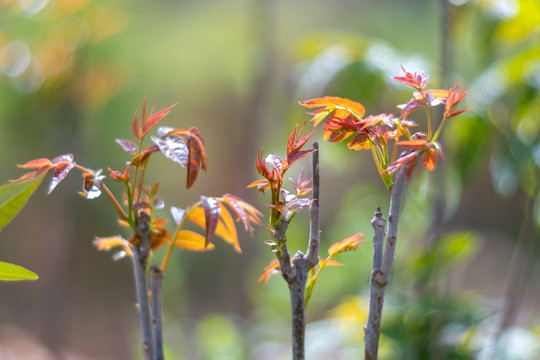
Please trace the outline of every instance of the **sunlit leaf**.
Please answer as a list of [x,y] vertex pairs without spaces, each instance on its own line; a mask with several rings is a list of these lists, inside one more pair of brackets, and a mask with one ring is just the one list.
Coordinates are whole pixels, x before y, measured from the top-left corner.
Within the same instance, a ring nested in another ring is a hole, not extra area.
[[44,167],[48,167],[52,166],[52,161],[48,159],[44,158],[39,158],[41,159],[36,159],[29,161],[24,164],[20,165],[16,165],[20,168],[36,168],[36,169]]
[[[141,152],[134,156],[131,161],[129,165],[139,167],[146,164],[152,154],[153,153],[160,150],[158,146],[154,145],[146,148]],[[124,178],[126,178],[130,175],[127,168],[124,174]]]
[[0,261],[0,280],[14,281],[27,280],[38,280],[38,275],[32,271],[28,270],[21,266]]
[[32,179],[20,182],[7,184],[0,186],[0,230],[5,226],[19,213],[26,203],[28,199],[34,192],[40,184],[45,176],[45,172],[39,176]]
[[63,161],[57,163],[52,177],[49,185],[48,194],[50,194],[55,188],[67,175],[75,165],[73,162],[69,161]]
[[[298,102],[302,105],[311,108],[326,108],[327,110],[342,109],[347,111],[354,115],[359,121],[365,113],[365,109],[363,105],[357,102],[348,99],[337,97],[333,97],[327,96],[325,97]],[[320,114],[322,113],[317,113],[312,120],[317,120],[319,123],[321,119]]]
[[330,246],[328,250],[330,257],[332,257],[342,252],[353,251],[357,249],[358,245],[365,241],[367,239],[361,239],[364,237],[364,233],[359,232],[359,233],[353,235],[344,239],[344,240],[337,242]]
[[266,283],[268,279],[271,275],[281,272],[279,271],[280,267],[279,260],[275,259],[270,262],[270,263],[264,270],[260,277],[259,276],[258,282],[264,281],[262,282]]
[[195,232],[187,230],[182,230],[178,232],[173,240],[175,245],[182,249],[193,251],[199,251],[212,250],[215,246],[210,242],[206,247],[205,243],[206,243],[205,237]]
[[248,185],[247,188],[256,187],[260,192],[264,193],[265,191],[270,189],[270,184],[268,180],[264,179],[258,179],[260,180],[256,180]]
[[437,160],[437,154],[436,149],[429,147],[431,148],[426,149],[423,158],[424,167],[430,171],[434,170]]
[[343,266],[343,263],[340,262],[332,259],[320,259],[319,261],[319,265],[324,266]]
[[411,139],[413,140],[408,140],[400,141],[396,142],[397,145],[413,150],[421,150],[425,148],[427,144],[427,140],[425,139]]
[[157,145],[162,153],[168,158],[176,163],[180,164],[181,166],[185,167],[188,161],[188,155],[189,151],[184,138],[180,136],[174,135],[169,135],[162,138],[152,136],[151,138],[153,142]]
[[219,236],[228,243],[232,245],[237,253],[241,253],[242,251],[240,246],[236,229],[234,221],[230,213],[227,209],[223,204],[219,203],[221,214],[220,221],[217,226],[216,230],[215,235]]
[[168,219],[159,219],[159,218],[154,221],[152,234],[151,245],[151,250],[157,249],[163,246],[169,242],[170,238],[170,234],[168,230],[164,228],[165,225],[168,221]]
[[133,141],[127,140],[116,139],[116,142],[121,146],[123,150],[129,154],[131,154],[133,155],[137,153],[137,146]]
[[93,244],[99,251],[108,251],[116,247],[127,247],[128,245],[127,240],[126,240],[119,235],[115,235],[117,236],[103,237],[95,237]]
[[144,122],[142,130],[142,137],[143,137],[156,125],[165,117],[176,104],[174,104],[166,108],[160,110],[155,113],[151,114],[149,118]]

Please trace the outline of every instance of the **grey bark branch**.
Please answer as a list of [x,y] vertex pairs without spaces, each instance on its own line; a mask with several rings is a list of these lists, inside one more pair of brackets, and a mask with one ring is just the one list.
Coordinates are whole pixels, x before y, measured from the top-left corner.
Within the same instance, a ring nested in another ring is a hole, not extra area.
[[133,255],[133,261],[134,277],[138,312],[141,331],[142,345],[143,354],[145,360],[151,360],[152,356],[152,339],[150,321],[150,315],[148,302],[147,289],[146,271],[148,255],[150,253],[151,235],[149,225],[150,216],[142,211],[137,221],[137,232],[140,238],[140,245],[131,247]]
[[317,265],[319,261],[320,233],[320,216],[319,205],[320,189],[319,162],[319,146],[318,142],[313,142],[312,165],[312,185],[313,183],[312,202],[310,208],[310,240],[306,256],[308,262],[313,267]]
[[150,281],[151,299],[152,330],[152,338],[153,360],[164,360],[163,338],[162,333],[162,282],[163,274],[158,266],[152,265],[149,272]]
[[385,288],[388,282],[394,259],[400,213],[405,186],[407,179],[407,169],[403,166],[395,176],[395,181],[391,191],[390,207],[387,226],[386,245],[383,250],[385,220],[379,207],[371,222],[375,234],[373,240],[374,251],[373,254],[373,264],[370,282],[370,301],[368,318],[368,322],[364,329],[365,357],[366,360],[376,360],[378,357],[378,352]]

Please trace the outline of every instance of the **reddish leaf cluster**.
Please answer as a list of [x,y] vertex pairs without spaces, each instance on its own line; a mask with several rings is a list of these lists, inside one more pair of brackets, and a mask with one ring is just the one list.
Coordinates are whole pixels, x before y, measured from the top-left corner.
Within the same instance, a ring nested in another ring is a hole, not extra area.
[[287,151],[285,159],[273,154],[269,154],[263,160],[263,149],[258,151],[257,158],[255,166],[257,171],[263,178],[255,181],[248,185],[248,188],[255,187],[261,192],[270,191],[272,195],[271,203],[267,205],[273,209],[272,220],[274,222],[283,217],[289,220],[294,213],[307,206],[312,202],[309,199],[301,198],[309,193],[311,189],[307,187],[310,181],[303,178],[301,172],[296,182],[292,181],[295,191],[294,196],[282,188],[284,175],[290,167],[304,157],[313,152],[313,149],[306,150],[302,150],[302,148],[313,134],[315,130],[304,136],[303,132],[305,124],[298,132],[298,125],[296,125],[288,139],[287,144]]
[[[402,166],[408,166],[409,176],[418,157],[422,154],[424,166],[430,171],[434,169],[438,158],[444,159],[441,148],[436,141],[438,137],[446,119],[460,114],[467,110],[453,111],[454,107],[463,99],[467,91],[459,88],[457,82],[453,89],[445,90],[438,89],[432,90],[424,90],[429,83],[429,77],[423,72],[411,73],[403,69],[405,75],[392,78],[417,90],[409,102],[397,107],[402,110],[399,118],[394,118],[392,114],[381,114],[363,118],[364,108],[361,104],[350,100],[336,97],[324,97],[299,102],[303,106],[317,109],[309,113],[315,126],[323,121],[323,139],[332,142],[341,142],[349,139],[347,146],[352,150],[371,149],[381,177],[389,189],[392,185],[392,173]],[[405,118],[413,111],[419,108],[424,108],[428,113],[428,136],[421,133],[411,134],[409,129],[417,124]],[[431,134],[431,118],[429,114],[429,107],[445,104],[444,117],[435,133]],[[396,159],[396,146],[400,146],[410,151],[407,155]],[[389,140],[393,140],[393,145],[390,149]],[[406,140],[399,140],[402,136]]]
[[49,184],[48,191],[49,195],[55,188],[67,175],[73,168],[76,164],[72,154],[65,154],[54,158],[55,159],[50,160],[46,158],[42,158],[31,160],[21,165],[17,166],[24,169],[35,169],[23,175],[19,178],[15,180],[11,180],[13,183],[35,178],[41,174],[53,169],[53,175]]

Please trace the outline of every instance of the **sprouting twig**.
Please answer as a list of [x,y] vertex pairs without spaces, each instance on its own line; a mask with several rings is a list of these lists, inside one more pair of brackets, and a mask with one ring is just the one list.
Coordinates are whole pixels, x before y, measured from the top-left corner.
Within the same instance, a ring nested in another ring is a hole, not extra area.
[[137,306],[141,331],[142,344],[142,348],[145,360],[152,360],[152,339],[150,321],[150,316],[147,291],[146,270],[148,256],[150,251],[151,239],[151,235],[149,226],[150,216],[142,211],[137,221],[137,233],[140,238],[140,242],[139,246],[132,246],[134,277],[137,302]]
[[310,209],[310,236],[308,248],[306,256],[300,250],[293,256],[291,265],[290,255],[286,246],[286,239],[285,232],[289,224],[283,220],[274,228],[273,236],[281,246],[280,250],[276,251],[276,255],[279,260],[282,275],[288,284],[291,302],[292,334],[292,360],[304,360],[305,356],[305,329],[306,325],[305,310],[305,290],[308,272],[319,263],[319,245],[320,231],[319,208],[319,173],[318,150],[318,142],[313,144],[314,151],[312,154],[313,200]]
[[158,266],[152,265],[149,272],[151,296],[151,306],[150,306],[152,318],[152,338],[153,360],[164,360],[164,358],[162,328],[162,284],[163,274]]
[[375,360],[378,356],[378,352],[381,322],[385,288],[388,282],[390,273],[393,265],[399,220],[403,195],[407,178],[407,171],[406,167],[402,167],[398,172],[393,186],[391,192],[390,206],[386,239],[386,245],[383,251],[385,220],[379,207],[371,223],[375,233],[373,241],[374,245],[372,273],[370,283],[370,300],[368,322],[365,328],[364,340],[365,344],[365,360]]

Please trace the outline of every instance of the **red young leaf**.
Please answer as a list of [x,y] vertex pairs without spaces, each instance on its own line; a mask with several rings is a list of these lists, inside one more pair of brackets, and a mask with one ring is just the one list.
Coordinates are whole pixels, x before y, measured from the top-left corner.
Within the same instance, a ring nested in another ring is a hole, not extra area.
[[459,89],[459,83],[456,83],[454,89],[450,89],[446,103],[445,110],[445,117],[449,118],[450,117],[456,116],[468,110],[461,110],[452,112],[453,108],[462,100],[467,93],[466,89]]
[[137,116],[137,114],[136,112],[132,121],[132,132],[135,138],[140,140],[141,138],[142,140],[142,132],[140,126],[139,120]]
[[151,114],[149,118],[143,123],[143,126],[141,134],[141,138],[145,136],[149,131],[165,117],[176,104],[174,104],[169,107],[162,109],[155,113]]
[[422,72],[415,73],[413,74],[405,70],[403,66],[401,67],[405,73],[405,77],[393,77],[393,79],[404,84],[412,87],[418,90],[421,90],[426,87],[429,82],[429,78],[428,75]]
[[187,171],[187,188],[189,189],[194,183],[198,175],[200,167],[206,171],[206,155],[202,138],[198,129],[194,127],[190,129],[190,133],[187,138],[188,156]]
[[137,151],[137,146],[133,141],[127,140],[116,139],[116,142],[121,146],[123,150],[129,154],[130,154],[134,155]]
[[205,226],[206,230],[205,235],[205,246],[206,248],[213,238],[220,218],[221,210],[218,202],[213,198],[208,198],[204,196],[201,196],[201,200],[205,215]]
[[48,194],[50,194],[59,183],[66,177],[69,172],[74,166],[74,162],[64,161],[62,162],[57,163],[51,180],[49,186]]
[[251,235],[253,231],[252,224],[257,225],[261,225],[260,217],[262,217],[262,213],[258,211],[255,207],[235,196],[230,194],[225,194],[222,198],[224,202],[230,206],[238,216],[244,225],[246,231],[249,231]]

